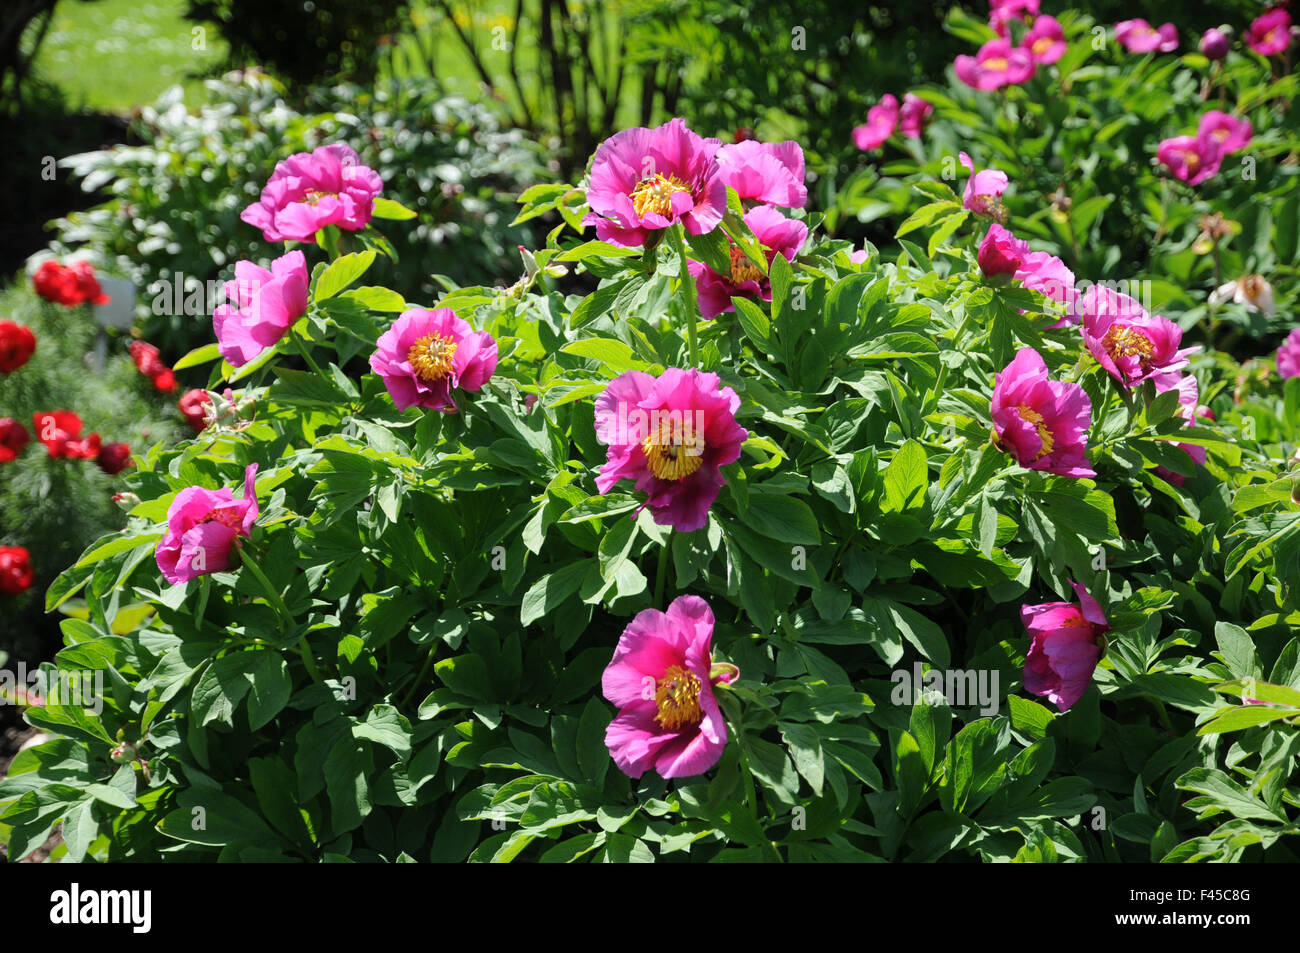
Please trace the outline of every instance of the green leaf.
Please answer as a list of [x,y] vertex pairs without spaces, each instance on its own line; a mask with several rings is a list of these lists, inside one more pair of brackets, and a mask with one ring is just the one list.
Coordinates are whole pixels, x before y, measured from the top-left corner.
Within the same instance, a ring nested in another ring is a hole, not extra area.
[[762,493],[752,493],[743,518],[748,526],[762,535],[782,542],[799,545],[818,545],[821,541],[821,535],[817,520],[809,506],[797,497]]
[[363,275],[373,262],[376,254],[372,249],[361,252],[344,255],[332,262],[318,278],[314,287],[312,300],[318,302],[331,298],[350,286]]
[[372,213],[374,218],[390,220],[408,220],[416,217],[417,213],[396,201],[381,196],[374,199]]
[[925,450],[919,442],[911,440],[902,445],[884,472],[886,499],[883,509],[887,512],[899,512],[921,507],[924,503],[929,480],[928,464]]

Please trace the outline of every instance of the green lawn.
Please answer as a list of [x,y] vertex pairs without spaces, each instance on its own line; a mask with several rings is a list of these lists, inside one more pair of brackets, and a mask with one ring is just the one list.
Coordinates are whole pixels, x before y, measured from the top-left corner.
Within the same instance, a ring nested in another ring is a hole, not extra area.
[[[102,0],[92,3],[62,0],[56,9],[55,18],[37,59],[36,69],[43,78],[61,88],[73,107],[83,106],[95,110],[125,113],[138,105],[154,101],[163,90],[179,82],[187,86],[187,101],[196,102],[203,96],[201,81],[186,79],[224,57],[225,43],[211,26],[200,38],[193,35],[194,25],[182,19],[182,0]],[[204,49],[193,49],[201,39]]]

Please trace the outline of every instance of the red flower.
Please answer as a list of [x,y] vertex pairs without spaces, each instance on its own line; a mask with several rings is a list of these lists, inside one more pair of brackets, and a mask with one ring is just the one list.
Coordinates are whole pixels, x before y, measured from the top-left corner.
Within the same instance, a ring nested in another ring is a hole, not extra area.
[[9,417],[2,417],[0,421],[0,463],[12,462],[25,445],[29,442],[30,436],[25,428],[19,421]]
[[110,475],[116,475],[130,465],[131,450],[128,444],[117,442],[103,445],[98,452],[97,463],[104,472]]
[[186,421],[196,432],[202,432],[206,426],[206,418],[211,406],[211,400],[206,391],[202,389],[197,388],[187,391],[178,402],[178,406]]
[[28,552],[25,548],[17,546],[0,546],[0,592],[10,595],[17,595],[30,587],[33,581],[33,573]]
[[33,413],[33,426],[37,439],[46,446],[51,458],[61,458],[69,456],[67,450],[69,442],[80,436],[82,422],[76,413],[65,410],[56,410]]
[[32,331],[28,328],[9,321],[0,321],[0,373],[8,374],[23,366],[30,359],[36,348],[36,339]]
[[64,457],[71,459],[97,459],[101,449],[101,438],[97,432],[93,432],[83,439],[70,439],[65,442],[63,452]]
[[173,371],[169,368],[163,368],[158,374],[153,376],[153,383],[156,389],[167,394],[173,391],[177,388],[177,383]]
[[176,382],[173,371],[161,360],[158,348],[143,341],[133,341],[129,346],[129,351],[139,371],[152,380],[157,390],[164,392],[170,392],[176,389]]
[[86,302],[97,304],[107,303],[109,299],[103,292],[96,278],[93,267],[87,262],[77,262],[67,268],[52,260],[46,260],[33,277],[33,285],[37,294],[46,299],[67,306],[73,306]]

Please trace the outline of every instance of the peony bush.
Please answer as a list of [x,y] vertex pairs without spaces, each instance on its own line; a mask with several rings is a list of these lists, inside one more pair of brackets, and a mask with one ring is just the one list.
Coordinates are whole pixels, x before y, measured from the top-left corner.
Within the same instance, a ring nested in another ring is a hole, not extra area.
[[[0,786],[11,856],[24,856],[61,822],[66,859],[196,861],[1101,861],[1294,860],[1300,709],[1299,381],[1246,377],[1196,321],[1132,291],[1122,258],[1088,230],[1086,258],[1043,241],[1046,208],[1027,213],[1025,180],[965,153],[966,183],[915,170],[896,247],[829,238],[822,214],[806,210],[805,162],[797,141],[722,144],[679,119],[617,133],[595,151],[584,182],[530,187],[518,219],[555,222],[509,287],[468,286],[421,298],[370,281],[385,245],[366,240],[374,219],[403,217],[402,206],[323,174],[306,190],[271,167],[250,218],[275,226],[260,254],[237,263],[210,340],[175,364],[212,367],[203,430],[179,446],[153,445],[124,477],[134,502],[126,528],[97,540],[46,592],[49,610],[71,607],[57,673],[104,673],[100,712],[47,692],[26,713],[52,739],[19,754]],[[956,68],[977,90],[999,89],[1074,57],[1073,20],[1022,22],[1038,12],[1000,3],[985,49]],[[286,159],[289,168],[322,169],[353,150],[334,142]],[[1130,21],[1126,46],[1162,56],[1167,31]]]

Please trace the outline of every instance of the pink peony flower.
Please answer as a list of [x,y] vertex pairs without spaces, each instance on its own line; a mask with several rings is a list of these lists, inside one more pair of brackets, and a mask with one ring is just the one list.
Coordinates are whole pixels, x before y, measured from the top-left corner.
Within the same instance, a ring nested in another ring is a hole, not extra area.
[[878,105],[871,107],[868,111],[867,122],[854,128],[852,135],[854,143],[860,150],[868,151],[880,148],[896,129],[900,112],[897,100],[892,94],[885,94]]
[[1210,110],[1201,117],[1198,127],[1197,139],[1211,138],[1216,140],[1224,155],[1244,149],[1249,145],[1253,132],[1251,122],[1246,117],[1239,118],[1218,110]]
[[1147,379],[1181,369],[1189,364],[1187,356],[1200,348],[1179,349],[1183,329],[1165,317],[1149,315],[1135,299],[1099,285],[1093,285],[1076,299],[1076,310],[1081,317],[1084,341],[1093,355],[1109,374],[1126,387],[1132,387]]
[[653,768],[665,779],[700,775],[718,762],[727,742],[727,728],[713,692],[714,684],[728,684],[739,675],[732,666],[715,675],[710,649],[715,619],[706,601],[690,594],[676,598],[664,613],[652,608],[639,612],[627,626],[602,677],[603,696],[620,710],[606,730],[606,744],[617,767],[634,779]]
[[1025,259],[1031,253],[1028,243],[1015,237],[1011,232],[995,222],[991,224],[989,230],[978,249],[978,263],[985,277],[1012,276],[1020,270]]
[[375,171],[361,164],[358,155],[346,144],[336,143],[316,148],[312,153],[297,153],[279,162],[256,203],[249,205],[241,214],[241,220],[262,230],[265,241],[296,241],[315,243],[318,230],[329,225],[353,231],[365,228],[372,216],[374,200],[383,189],[382,179]]
[[1024,671],[1024,687],[1029,693],[1048,697],[1062,713],[1077,702],[1087,689],[1103,651],[1104,637],[1109,625],[1099,605],[1082,586],[1071,581],[1081,603],[1056,602],[1021,606],[1022,621],[1031,639]]
[[927,101],[909,92],[905,94],[903,103],[900,112],[900,127],[904,136],[910,138],[920,138],[924,128],[934,111],[933,105]]
[[1033,76],[1035,69],[1034,59],[1028,50],[1013,46],[1005,39],[995,39],[984,44],[975,57],[964,55],[957,56],[954,66],[957,77],[965,84],[977,90],[991,90],[1024,82]]
[[229,303],[220,304],[214,309],[213,324],[221,355],[233,366],[239,367],[252,361],[282,338],[291,326],[307,310],[309,277],[303,252],[294,250],[274,260],[269,271],[247,260],[238,261],[235,267],[236,280],[225,282],[223,291]]
[[606,494],[622,479],[634,479],[636,489],[648,493],[642,508],[649,507],[655,522],[688,533],[707,524],[708,510],[725,482],[719,468],[738,459],[748,432],[736,424],[735,415],[741,404],[738,395],[730,387],[720,386],[717,374],[670,368],[657,378],[640,371],[628,371],[613,380],[595,403],[596,438],[608,447],[606,462],[595,480],[599,493]]
[[1178,179],[1190,185],[1196,185],[1213,176],[1219,171],[1224,151],[1215,137],[1180,136],[1162,140],[1158,146],[1157,157]]
[[754,140],[745,140],[740,142],[721,146],[716,156],[720,176],[725,186],[735,189],[740,199],[787,208],[802,208],[807,202],[804,155],[797,141],[789,140],[779,143],[765,143]]
[[583,223],[595,225],[598,239],[623,247],[643,246],[652,234],[681,220],[689,233],[698,235],[712,231],[721,221],[726,209],[726,189],[716,157],[722,143],[717,139],[704,139],[688,129],[684,119],[677,118],[655,128],[636,127],[618,132],[600,144],[594,156],[587,197],[591,210]]
[[1263,56],[1279,55],[1285,51],[1290,43],[1291,19],[1289,13],[1284,9],[1278,7],[1269,10],[1255,19],[1244,35],[1245,42],[1253,50]]
[[494,373],[498,360],[497,342],[489,333],[476,331],[449,308],[439,308],[432,311],[416,308],[403,312],[390,329],[380,336],[370,362],[371,369],[382,378],[398,410],[419,406],[450,413],[459,412],[450,392],[458,386],[469,392],[478,392]]
[[1230,40],[1223,32],[1215,28],[1209,28],[1204,33],[1199,43],[1199,51],[1212,61],[1220,61],[1225,59],[1230,49]]
[[181,490],[170,505],[167,516],[168,530],[156,549],[156,559],[163,576],[173,585],[185,582],[204,574],[226,570],[230,564],[230,553],[238,537],[247,537],[259,514],[255,488],[256,463],[246,467],[243,498],[236,501],[231,490],[223,487],[215,491],[193,486]]
[[[1206,408],[1199,406],[1199,384],[1193,375],[1174,372],[1170,374],[1160,375],[1152,380],[1158,394],[1175,388],[1179,394],[1179,405],[1176,415],[1181,418],[1189,425],[1194,425],[1196,416],[1213,418],[1213,414]],[[1204,466],[1207,455],[1207,449],[1201,445],[1179,443],[1175,445],[1188,454],[1197,466]],[[1155,473],[1180,488],[1185,483],[1185,477],[1158,465]]]
[[1000,38],[1009,39],[1011,21],[1033,22],[1040,10],[1040,0],[991,0],[989,25]]
[[1276,362],[1279,376],[1284,379],[1300,376],[1300,327],[1292,330],[1277,351]]
[[1081,385],[1050,380],[1043,358],[1033,348],[1023,348],[996,378],[990,411],[998,439],[1023,467],[1071,477],[1096,477],[1086,458],[1086,439],[1091,420],[1091,402]]
[[1052,16],[1040,16],[1034,22],[1033,26],[1023,38],[1021,46],[1028,50],[1035,65],[1049,65],[1058,62],[1064,55],[1068,48],[1063,29],[1058,21]]
[[1157,29],[1143,19],[1138,18],[1117,23],[1115,29],[1117,41],[1131,53],[1170,52],[1176,49],[1179,41],[1176,29],[1172,23],[1166,23]]
[[[732,243],[730,249],[730,272],[725,275],[719,274],[705,264],[690,260],[688,266],[691,275],[697,282],[700,312],[707,318],[716,317],[719,313],[734,311],[733,296],[748,296],[771,302],[772,294],[768,278]],[[744,214],[744,220],[763,248],[769,265],[778,253],[792,261],[807,239],[808,229],[803,222],[788,218],[771,206],[759,205]]]
[[1061,259],[1046,252],[1030,252],[1023,259],[1012,279],[1022,281],[1023,287],[1041,292],[1050,300],[1062,305],[1061,311],[1063,315],[1051,328],[1066,327],[1078,321],[1074,306],[1076,295],[1074,274]]
[[964,208],[977,214],[995,217],[1000,200],[1009,183],[1007,173],[987,168],[976,173],[973,161],[967,153],[962,152],[958,154],[960,161],[971,173],[965,188],[963,199]]

